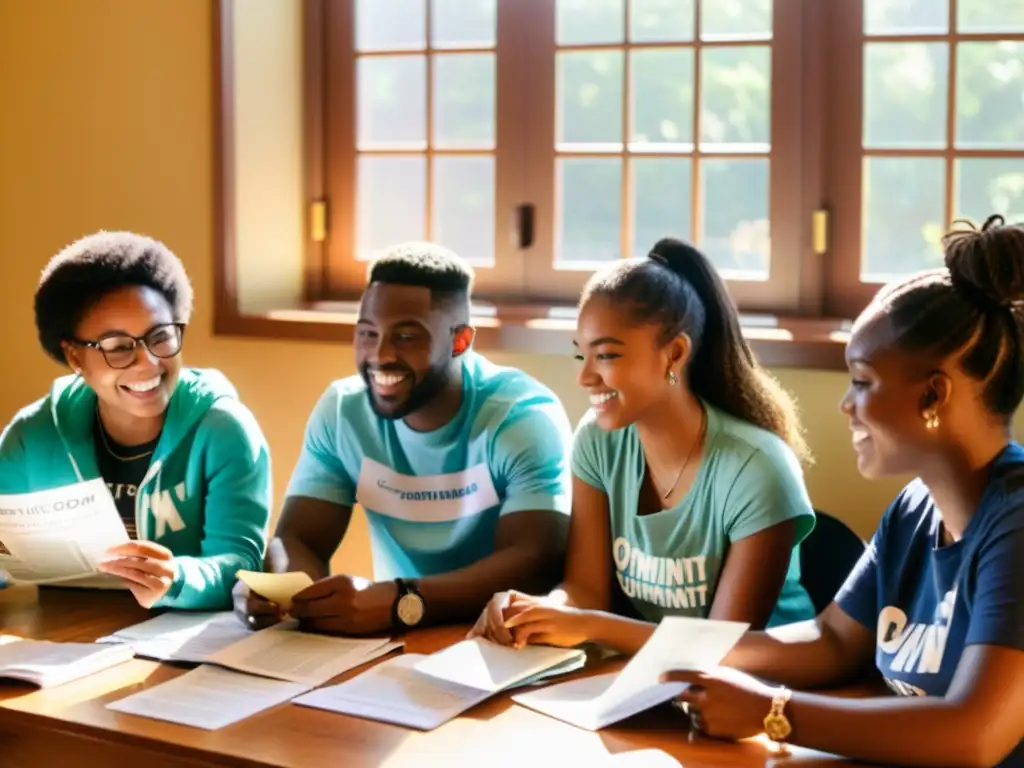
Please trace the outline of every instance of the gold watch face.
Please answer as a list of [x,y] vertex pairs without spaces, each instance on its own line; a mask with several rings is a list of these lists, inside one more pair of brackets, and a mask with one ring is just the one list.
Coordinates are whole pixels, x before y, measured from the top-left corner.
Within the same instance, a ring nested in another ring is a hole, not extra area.
[[421,620],[424,613],[424,607],[422,599],[418,595],[411,593],[407,593],[400,598],[397,608],[397,614],[402,623],[408,626],[416,626]]
[[777,742],[785,740],[791,734],[791,726],[785,715],[772,713],[765,717],[764,722],[765,732],[771,740]]

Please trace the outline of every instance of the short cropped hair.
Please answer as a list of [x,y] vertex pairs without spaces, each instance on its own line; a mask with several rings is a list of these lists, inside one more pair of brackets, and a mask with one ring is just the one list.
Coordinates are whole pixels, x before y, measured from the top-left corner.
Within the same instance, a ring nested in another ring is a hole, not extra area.
[[44,268],[35,295],[34,306],[37,335],[44,351],[58,363],[66,363],[61,343],[74,337],[76,327],[87,312],[107,294],[129,286],[149,287],[159,293],[168,301],[175,322],[188,323],[193,305],[193,289],[181,261],[162,243],[149,237],[129,232],[101,231],[82,238],[64,248]]
[[457,310],[464,310],[468,314],[470,297],[474,275],[472,268],[465,260],[449,249],[430,242],[407,242],[392,247],[373,263],[369,271],[369,283],[385,283],[429,288],[434,304]]

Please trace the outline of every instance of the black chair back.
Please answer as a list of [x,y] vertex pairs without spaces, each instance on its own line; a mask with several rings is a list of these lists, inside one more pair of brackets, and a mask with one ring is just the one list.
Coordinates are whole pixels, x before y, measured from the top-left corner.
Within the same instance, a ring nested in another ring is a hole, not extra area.
[[815,527],[809,536],[800,544],[801,582],[812,600],[816,613],[820,613],[830,603],[865,550],[866,544],[856,533],[840,520],[819,510],[815,510],[817,519]]

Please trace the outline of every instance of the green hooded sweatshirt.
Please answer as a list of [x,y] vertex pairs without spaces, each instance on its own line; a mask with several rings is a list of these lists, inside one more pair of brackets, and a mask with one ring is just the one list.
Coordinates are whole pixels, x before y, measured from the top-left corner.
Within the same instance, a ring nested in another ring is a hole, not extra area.
[[[146,475],[139,485],[135,503],[135,520],[139,539],[154,541],[168,548],[175,556],[175,579],[169,591],[154,607],[199,610],[229,609],[231,592],[238,569],[261,570],[272,499],[269,445],[251,412],[240,402],[234,386],[218,371],[183,368],[167,409],[164,426]],[[80,377],[68,375],[55,380],[50,395],[21,410],[0,436],[0,494],[35,492],[100,477],[93,440],[97,396]]]

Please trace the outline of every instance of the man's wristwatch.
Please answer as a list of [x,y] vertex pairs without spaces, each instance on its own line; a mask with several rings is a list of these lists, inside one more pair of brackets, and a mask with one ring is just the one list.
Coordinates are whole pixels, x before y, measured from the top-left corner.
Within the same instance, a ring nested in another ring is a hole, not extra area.
[[792,733],[792,727],[785,713],[785,708],[793,693],[783,685],[773,698],[770,711],[763,721],[766,735],[776,744],[780,753],[785,754],[788,750],[785,739]]
[[397,592],[396,598],[392,608],[392,621],[394,626],[407,629],[416,627],[423,619],[425,612],[425,603],[417,588],[415,581],[400,578],[396,578]]

